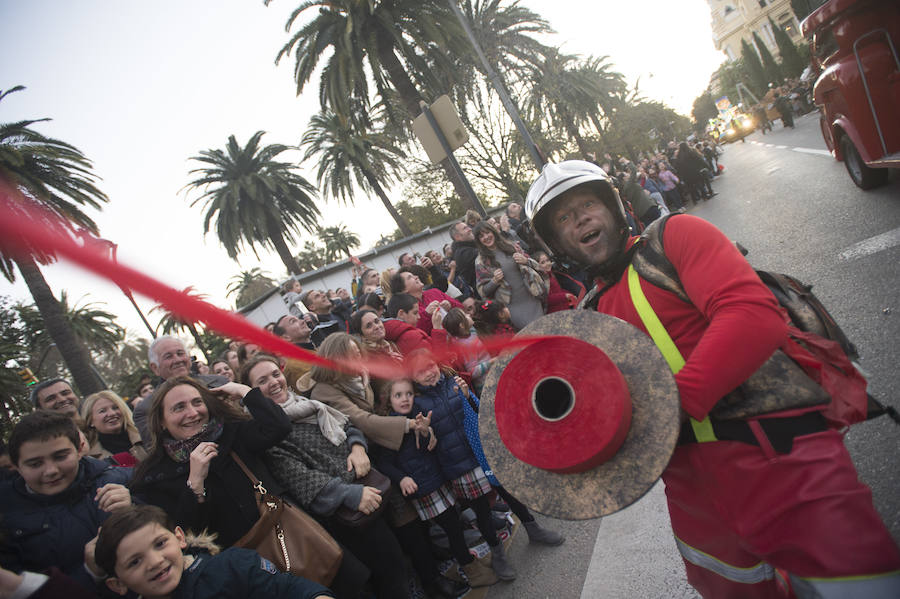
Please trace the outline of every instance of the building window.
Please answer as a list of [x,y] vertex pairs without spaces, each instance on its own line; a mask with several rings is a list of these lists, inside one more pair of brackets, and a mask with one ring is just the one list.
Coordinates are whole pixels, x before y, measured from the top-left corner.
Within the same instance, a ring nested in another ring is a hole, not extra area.
[[799,36],[799,28],[796,26],[794,17],[789,13],[783,13],[778,19],[777,23],[789,36],[794,37]]
[[758,0],[758,5],[759,3],[760,8],[765,8],[767,4],[767,1],[765,0]]

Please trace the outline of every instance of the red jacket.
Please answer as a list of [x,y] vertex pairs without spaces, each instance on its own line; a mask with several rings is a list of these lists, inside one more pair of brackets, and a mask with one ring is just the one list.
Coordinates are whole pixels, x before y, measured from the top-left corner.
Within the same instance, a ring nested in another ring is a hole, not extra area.
[[432,329],[432,316],[426,312],[426,308],[431,302],[436,301],[440,302],[446,300],[450,302],[451,306],[462,308],[462,304],[436,288],[433,288],[424,290],[422,299],[419,303],[419,310],[420,318],[416,326],[430,336]]
[[425,333],[421,328],[414,327],[398,319],[388,319],[383,322],[385,329],[385,339],[396,344],[401,353],[405,356],[417,349],[423,349],[432,350],[446,348],[446,332],[442,329],[434,329],[430,331],[430,335]]
[[[682,408],[695,419],[702,420],[717,401],[749,377],[787,338],[787,327],[775,298],[729,239],[713,225],[697,217],[683,215],[669,220],[664,231],[665,254],[676,269],[682,284],[692,303],[686,303],[673,294],[641,279],[641,287],[654,310],[686,361],[685,365],[675,377],[681,396]],[[618,317],[647,333],[630,298],[627,283],[627,276],[623,275],[599,300],[598,311]]]
[[552,271],[549,278],[549,291],[547,299],[547,308],[546,312],[549,313],[570,309],[574,306],[570,305],[568,297],[570,294],[562,288]]

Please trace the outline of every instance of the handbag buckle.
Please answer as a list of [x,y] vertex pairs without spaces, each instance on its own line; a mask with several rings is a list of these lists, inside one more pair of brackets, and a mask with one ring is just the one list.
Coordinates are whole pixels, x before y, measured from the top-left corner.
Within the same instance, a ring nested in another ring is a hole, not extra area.
[[263,485],[261,481],[259,481],[254,487],[254,489],[258,491],[261,495],[266,495],[267,491]]

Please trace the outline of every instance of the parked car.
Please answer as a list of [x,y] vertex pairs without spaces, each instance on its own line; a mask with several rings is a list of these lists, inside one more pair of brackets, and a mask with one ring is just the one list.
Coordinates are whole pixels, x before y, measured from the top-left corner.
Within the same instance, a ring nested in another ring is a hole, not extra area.
[[827,145],[837,160],[842,160],[855,184],[863,189],[871,189],[887,182],[890,168],[900,167],[900,57],[897,50],[900,45],[900,2],[893,0],[829,0],[808,16],[801,24],[801,30],[810,43],[812,68],[819,73],[813,89],[814,102],[820,108],[822,133]]

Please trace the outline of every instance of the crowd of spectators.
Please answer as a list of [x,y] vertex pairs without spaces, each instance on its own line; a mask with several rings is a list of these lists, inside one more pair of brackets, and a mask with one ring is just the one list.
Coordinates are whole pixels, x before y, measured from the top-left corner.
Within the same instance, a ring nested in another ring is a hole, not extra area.
[[[406,366],[407,380],[343,372],[269,355],[253,344],[234,343],[208,365],[191,357],[182,340],[169,336],[157,337],[149,347],[148,366],[154,377],[143,378],[130,401],[106,390],[80,399],[66,379],[45,380],[30,389],[35,412],[20,420],[10,439],[0,494],[3,515],[0,584],[26,570],[33,588],[70,579],[89,597],[123,589],[118,572],[104,572],[93,558],[99,526],[112,512],[132,509],[132,503],[160,506],[178,530],[213,533],[219,546],[234,546],[259,519],[254,490],[236,460],[240,459],[269,491],[306,510],[341,544],[344,556],[329,591],[316,586],[314,596],[399,598],[459,596],[469,588],[517,577],[497,534],[489,500],[519,516],[531,541],[556,546],[565,539],[540,525],[492,474],[475,435],[463,430],[464,412],[473,410],[495,356],[485,338],[515,334],[546,313],[574,308],[588,286],[587,275],[552,257],[525,218],[521,204],[513,202],[497,217],[483,218],[471,211],[449,228],[452,243],[423,253],[402,253],[396,266],[380,272],[360,264],[345,289],[304,289],[293,277],[281,288],[286,313],[265,329],[297,346],[333,360],[361,363],[378,358]],[[607,155],[598,163],[614,178],[635,233],[663,214],[712,197],[710,180],[719,172],[716,147],[705,142],[693,147],[684,142],[632,161]],[[478,531],[490,550],[491,562],[471,556],[464,535],[460,511],[472,507]],[[429,532],[433,524],[444,533],[455,570],[440,567]],[[374,465],[390,478],[394,491],[387,496],[366,482]],[[340,510],[378,515],[365,527],[351,527],[339,516]],[[140,516],[147,526],[166,524],[153,514]]]

